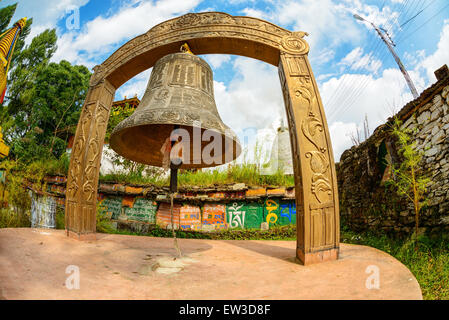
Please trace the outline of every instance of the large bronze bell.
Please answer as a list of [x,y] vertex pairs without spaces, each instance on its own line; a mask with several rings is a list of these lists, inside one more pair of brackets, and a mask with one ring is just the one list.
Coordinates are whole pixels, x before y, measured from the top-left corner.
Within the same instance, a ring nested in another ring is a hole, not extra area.
[[[211,167],[231,161],[237,158],[241,152],[241,147],[237,137],[231,129],[223,123],[218,113],[214,99],[213,82],[213,74],[209,65],[202,59],[192,54],[186,53],[174,53],[161,58],[155,65],[143,98],[133,115],[121,122],[114,130],[110,139],[110,147],[123,157],[137,162],[160,167],[164,166],[164,147],[175,129],[183,129],[189,133],[190,139],[188,147],[190,154],[189,161],[184,161],[179,168],[185,169]],[[204,158],[203,151],[212,142],[219,142],[214,139],[222,140],[216,149]],[[212,131],[214,138],[209,138]]]

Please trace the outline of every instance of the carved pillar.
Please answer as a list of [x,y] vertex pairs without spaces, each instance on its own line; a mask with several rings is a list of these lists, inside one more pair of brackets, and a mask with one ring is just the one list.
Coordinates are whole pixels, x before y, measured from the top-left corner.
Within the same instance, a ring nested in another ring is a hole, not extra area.
[[302,54],[293,54],[281,51],[279,71],[290,131],[295,177],[297,213],[297,257],[303,265],[338,259],[339,247],[339,206],[336,174],[331,143],[327,124],[319,92],[307,56],[308,46],[295,38],[293,45]]
[[[96,84],[91,84],[82,111],[78,125],[72,150],[66,192],[66,212],[65,217],[67,234],[80,240],[95,239],[96,225],[96,213],[98,181],[104,140],[106,132],[111,107],[116,89],[105,79]],[[92,79],[96,78],[94,73]]]

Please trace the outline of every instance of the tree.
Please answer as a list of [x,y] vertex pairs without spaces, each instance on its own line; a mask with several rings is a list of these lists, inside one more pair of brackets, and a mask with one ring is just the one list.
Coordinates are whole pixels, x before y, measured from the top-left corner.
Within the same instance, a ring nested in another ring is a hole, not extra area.
[[365,118],[363,124],[364,135],[364,139],[362,142],[361,131],[358,126],[357,124],[355,132],[356,133],[352,132],[349,135],[349,136],[354,146],[358,146],[364,141],[368,139],[371,133],[370,132],[368,118],[366,113]]
[[15,66],[10,70],[8,91],[6,97],[7,103],[7,107],[4,111],[4,116],[10,116],[29,111],[32,100],[34,85],[37,76],[41,70],[47,67],[51,58],[57,49],[56,44],[57,38],[55,29],[51,30],[46,30],[34,38],[29,46],[25,47],[19,54],[15,61]]
[[[30,162],[37,159],[58,158],[65,152],[69,133],[66,129],[76,125],[87,92],[89,79],[91,74],[85,66],[72,66],[69,62],[49,63],[57,48],[57,37],[55,29],[45,31],[33,38],[29,45],[25,47],[25,38],[30,33],[31,18],[17,42],[8,80],[8,88],[4,103],[0,107],[0,123],[4,132],[5,141],[11,148],[10,155],[16,159],[20,159]],[[16,9],[16,4],[0,9],[1,27],[6,29]]]
[[11,20],[14,14],[17,7],[17,2],[16,4],[10,5],[6,7],[0,9],[0,34],[6,31],[11,22]]
[[69,133],[68,128],[76,126],[88,88],[89,79],[91,74],[86,66],[73,66],[68,62],[63,60],[59,63],[51,63],[38,71],[30,85],[29,92],[25,93],[27,109],[11,113],[15,114],[13,132],[17,138],[12,140],[12,152],[18,158],[29,160],[51,156],[58,158],[65,152]]
[[391,163],[393,175],[389,182],[397,189],[397,193],[401,196],[404,196],[413,203],[415,215],[415,235],[417,240],[419,228],[419,216],[423,207],[427,204],[428,200],[425,196],[427,191],[427,188],[431,181],[430,178],[426,177],[421,168],[423,153],[416,149],[416,140],[413,139],[412,132],[408,129],[402,127],[402,122],[397,118],[395,118],[392,130],[393,135],[397,138],[398,150],[402,161],[398,164]]

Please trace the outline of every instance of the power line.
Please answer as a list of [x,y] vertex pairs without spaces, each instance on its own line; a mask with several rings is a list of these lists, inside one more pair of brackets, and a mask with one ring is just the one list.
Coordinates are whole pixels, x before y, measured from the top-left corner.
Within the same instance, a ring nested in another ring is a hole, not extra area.
[[401,27],[401,32],[398,37],[397,42],[397,43],[401,41],[405,33],[412,25],[407,22],[412,21],[412,20],[419,16],[419,14],[423,12],[431,5],[436,1],[431,1],[426,5],[428,6],[424,7],[425,2],[423,2],[421,7],[418,13],[414,15],[414,17],[409,19],[409,21],[407,21],[401,25],[406,25],[406,26],[403,30]]
[[[341,90],[340,91],[341,87],[346,88],[349,86],[342,86],[347,84],[348,79],[349,78],[346,73],[345,73],[342,78],[341,78],[337,87],[333,92],[329,98],[327,98],[325,105],[327,105],[333,101],[338,101],[340,97],[341,96],[345,94],[346,92],[345,90]],[[369,49],[365,51],[369,53],[370,53],[374,51],[375,52],[379,47],[379,43],[377,43],[377,47],[375,39],[374,39],[370,41]],[[342,71],[340,72],[343,72],[347,70],[351,67],[350,65],[346,65]],[[384,0],[384,1],[380,10],[381,13],[387,0]],[[361,69],[366,65],[363,65],[358,68],[355,70]],[[366,64],[371,63],[368,60]],[[410,0],[406,0],[407,3]],[[389,22],[392,18],[390,17]],[[374,50],[374,45],[376,48]]]
[[445,9],[448,7],[449,7],[449,3],[448,3],[437,12],[427,20],[421,25],[413,31],[412,32],[408,34],[400,40],[401,43],[412,35],[414,34],[423,27],[434,18],[441,13]]
[[[340,97],[343,96],[347,99],[357,88],[354,88],[353,84],[354,80],[352,80],[345,74],[339,84],[337,88],[326,102],[326,103],[332,101],[336,101],[340,100]],[[380,42],[376,43],[375,39],[372,39],[369,48],[366,52],[374,57],[375,55],[374,53],[378,50],[380,46]],[[362,69],[373,61],[369,59],[364,65],[360,65],[356,70]],[[392,25],[393,21],[392,22],[393,17],[390,17],[385,25],[387,27]],[[398,18],[402,13],[405,6],[403,2]],[[349,65],[345,67],[344,71],[351,67],[353,67]],[[380,12],[382,12],[386,1],[384,3]],[[346,89],[340,91],[341,86]],[[351,87],[347,85],[348,80]],[[409,0],[406,0],[406,4]],[[337,111],[336,109],[332,111]]]
[[[352,85],[353,80],[349,79],[351,74],[345,73],[341,79],[340,83],[334,91],[332,95],[326,102],[329,103],[333,103],[330,101],[337,101],[339,100],[341,96],[347,96],[347,90],[351,90],[352,86],[348,86],[348,80]],[[379,43],[377,38],[371,38],[370,41],[369,45],[368,54],[377,51],[380,46],[380,43]],[[365,67],[370,63],[369,59],[365,64],[361,65],[354,69],[356,70],[362,69]],[[353,64],[351,65],[347,64],[349,65],[346,65],[342,72],[346,71],[347,69],[349,72],[348,68],[352,68]],[[343,86],[344,90],[340,90]],[[350,89],[345,89],[348,88]]]
[[[369,83],[370,77],[366,75],[361,75],[357,74],[358,76],[362,76],[361,82],[355,82],[357,81],[356,77],[352,77],[351,84],[354,84],[350,86],[349,85],[343,100],[340,102],[339,106],[332,111],[331,118],[333,118],[344,110],[346,110],[355,102],[358,97],[364,90]],[[376,37],[378,42],[376,48],[372,53],[376,52],[381,46],[381,41]],[[387,52],[381,53],[381,61],[382,61]]]
[[[371,77],[365,76],[363,80],[361,85],[357,88],[351,91],[350,90],[351,95],[346,95],[344,100],[340,104],[340,106],[334,109],[330,118],[336,115],[338,111],[342,110],[346,110],[352,107],[352,106],[357,100],[360,95],[365,89]],[[402,4],[403,5],[399,11],[399,13],[395,20],[399,26],[399,19],[402,15],[406,16],[409,11],[414,12],[412,8],[416,8],[419,2],[413,3],[411,7],[407,7],[408,0]],[[401,25],[403,26],[412,20],[431,5],[433,3],[429,3],[425,8],[423,8],[425,3],[421,3],[421,7],[418,13]],[[393,28],[394,21],[390,18],[385,25],[387,29],[389,26],[392,32]],[[385,51],[384,50],[382,57],[380,61],[384,61],[383,57],[389,52]],[[404,15],[404,10],[406,7],[405,13]],[[367,62],[370,63],[370,61]]]
[[[356,80],[357,82],[356,76],[360,74],[347,74],[347,81],[344,85],[344,90],[341,90],[341,94],[334,100],[333,104],[339,102],[339,105],[333,108],[330,115],[330,118],[334,118],[341,110],[345,108],[346,103],[357,93],[360,88],[360,81],[358,86]],[[366,64],[362,65],[355,69],[356,70],[362,69],[366,67],[369,61],[368,60]],[[380,40],[376,46],[374,50],[369,53],[376,52],[380,46]],[[367,80],[363,78],[362,83],[367,82]],[[340,97],[343,97],[343,100],[341,101]]]
[[421,10],[411,18],[409,19],[404,23],[399,26],[399,28],[401,28],[408,23],[418,16],[419,14],[423,12],[423,10]]

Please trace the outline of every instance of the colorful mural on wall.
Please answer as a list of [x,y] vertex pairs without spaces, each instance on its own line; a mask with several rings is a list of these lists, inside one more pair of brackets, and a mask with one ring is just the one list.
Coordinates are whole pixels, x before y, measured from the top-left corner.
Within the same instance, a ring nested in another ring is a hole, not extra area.
[[259,229],[264,221],[264,209],[261,203],[255,202],[235,202],[227,205],[227,222],[230,229],[242,228],[243,229]]
[[122,212],[122,202],[123,198],[121,197],[105,197],[104,199],[100,201],[100,204],[105,207],[106,211],[111,219],[116,220],[118,219]]
[[[171,215],[170,204],[166,203],[160,203],[159,207],[157,211],[156,221],[157,225],[163,228],[170,229],[172,228]],[[173,213],[173,229],[178,229],[180,224],[180,213],[181,205],[176,203],[174,204]]]
[[204,205],[203,209],[202,230],[205,231],[222,230],[227,228],[226,217],[226,205],[222,204],[210,204],[208,203]]
[[[181,193],[174,206],[173,219],[173,227],[177,229],[209,232],[228,229],[258,229],[275,226],[296,225],[296,208],[294,198],[290,189],[283,188],[273,189],[257,188],[244,191],[229,190],[225,191],[201,191]],[[143,189],[132,187],[106,184],[99,187],[105,192],[99,192],[99,203],[105,210],[110,220],[123,222],[154,224],[166,229],[171,229],[170,205],[167,201],[167,194],[157,192],[150,196],[142,195]],[[65,182],[61,177],[49,177],[48,182],[48,192],[55,196],[44,197],[33,194],[32,214],[34,218],[33,223],[36,227],[54,227],[55,215],[57,206],[64,206]]]
[[244,228],[246,213],[246,211],[243,203],[242,203],[235,202],[230,205],[228,205],[226,209],[227,215],[227,223],[229,227],[229,228],[233,229],[240,228]]
[[264,204],[264,222],[267,222],[269,226],[274,226],[279,225],[280,220],[280,216],[279,203],[277,200],[273,199],[267,199]]
[[295,202],[281,202],[280,205],[280,225],[296,225],[296,206]]
[[196,206],[188,205],[184,204],[180,209],[180,225],[181,229],[186,230],[202,231],[201,230],[201,212],[200,207]]
[[[228,229],[261,229],[262,223],[266,222],[271,227],[275,226],[296,225],[296,206],[294,201],[281,201],[274,198],[270,198],[263,201],[236,201],[225,204],[213,203],[206,203],[201,206],[186,204],[175,204],[174,213],[174,226],[176,230],[179,227],[184,230],[206,231],[205,232]],[[151,200],[137,198],[132,208],[126,207],[124,209],[127,221],[135,221],[144,222],[152,224],[156,223],[163,228],[170,228],[171,224],[170,207],[169,203],[160,203],[157,209],[158,204]],[[118,198],[106,198],[102,202],[112,214],[111,215],[112,219],[118,219],[121,211],[122,201]]]
[[151,200],[140,198],[136,198],[136,199],[132,207],[125,207],[124,213],[128,221],[138,221],[153,224],[157,223],[156,222],[157,203]]

